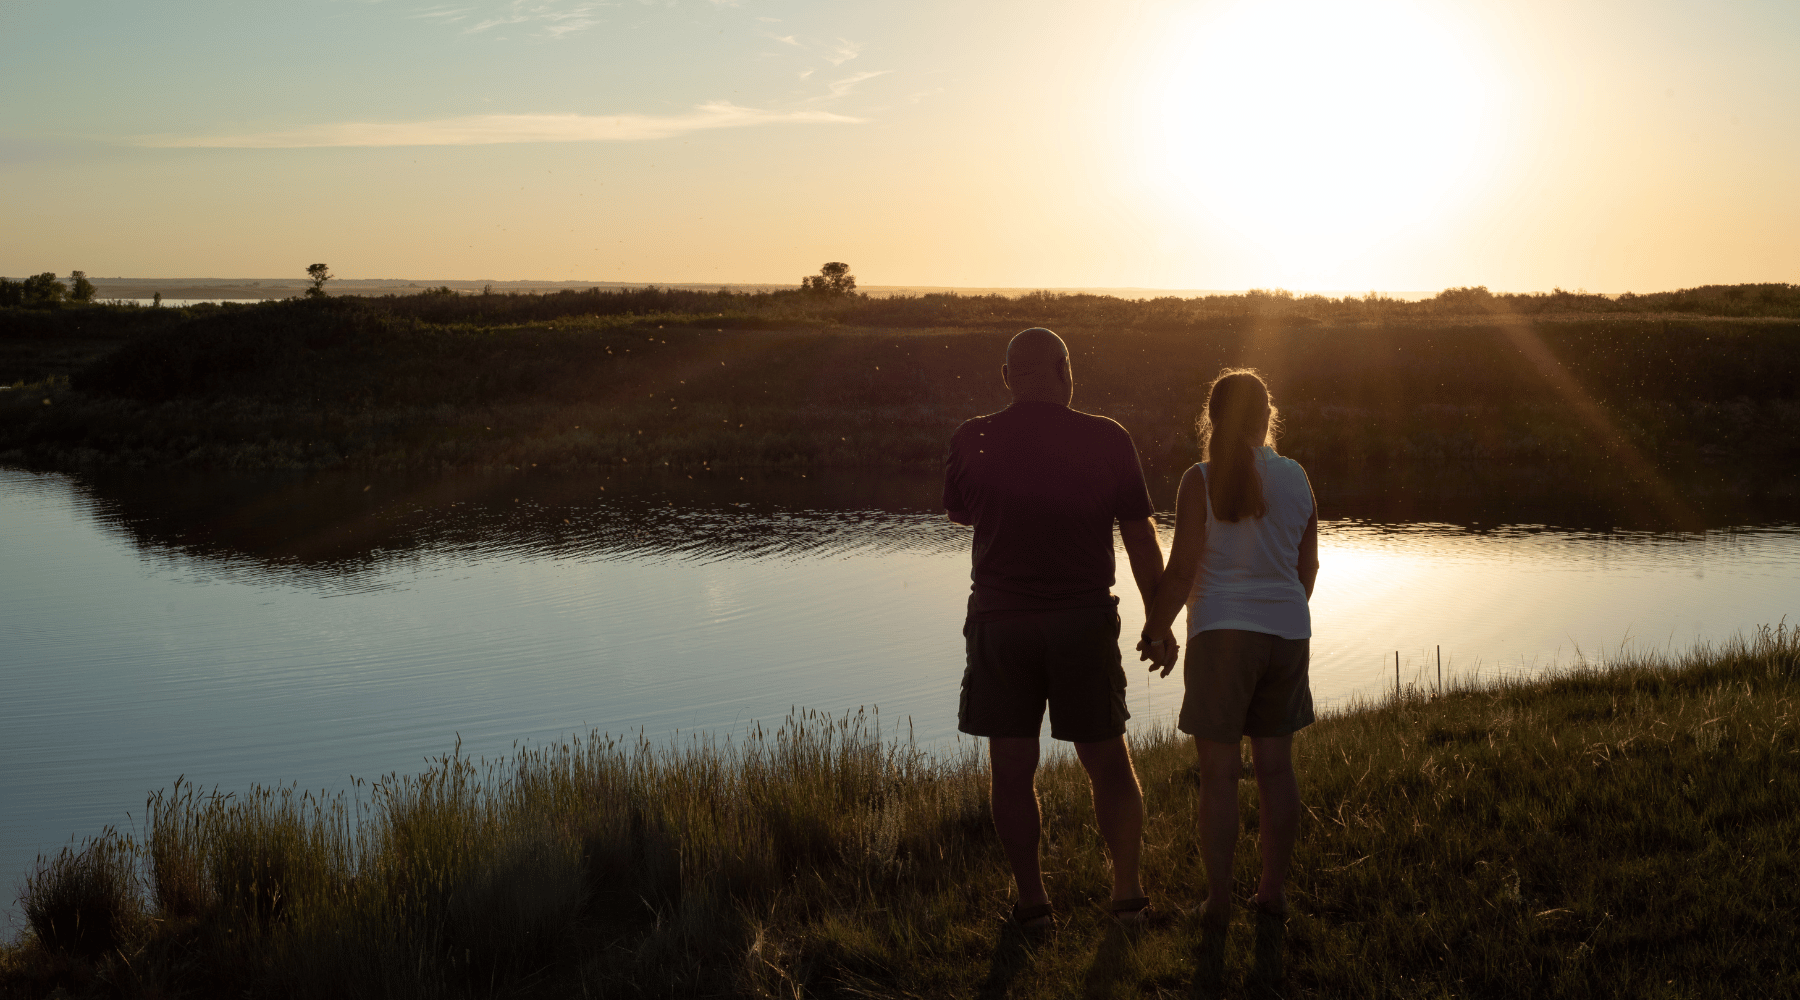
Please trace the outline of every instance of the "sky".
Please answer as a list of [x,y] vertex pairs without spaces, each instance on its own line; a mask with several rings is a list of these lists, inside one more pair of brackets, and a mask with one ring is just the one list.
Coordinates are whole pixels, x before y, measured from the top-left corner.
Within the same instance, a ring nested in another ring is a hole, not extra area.
[[0,0],[0,275],[84,269],[90,276],[296,278],[315,260],[346,278],[786,283],[842,259],[865,285],[1426,291],[1466,284],[1507,291],[1651,292],[1704,284],[1800,280],[1800,4],[1789,2],[1386,0],[1063,0],[1059,3],[836,0],[286,0]]

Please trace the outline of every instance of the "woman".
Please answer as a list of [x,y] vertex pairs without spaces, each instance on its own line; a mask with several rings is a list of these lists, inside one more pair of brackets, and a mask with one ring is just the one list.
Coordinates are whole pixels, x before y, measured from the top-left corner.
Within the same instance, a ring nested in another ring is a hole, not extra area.
[[[1185,694],[1178,727],[1195,738],[1200,772],[1199,839],[1209,890],[1199,921],[1207,929],[1223,929],[1230,919],[1230,880],[1238,823],[1237,783],[1240,776],[1240,738],[1249,736],[1259,796],[1260,882],[1251,904],[1269,918],[1286,915],[1284,883],[1297,830],[1300,805],[1291,757],[1292,734],[1314,720],[1308,677],[1310,622],[1308,603],[1317,573],[1317,514],[1311,487],[1301,465],[1274,452],[1277,416],[1265,384],[1253,370],[1225,370],[1213,383],[1198,427],[1205,461],[1188,470],[1179,487],[1176,528],[1169,565],[1161,578],[1140,647],[1148,655],[1174,642],[1169,628],[1182,605],[1188,607],[1188,647],[1184,666]],[[1173,652],[1162,660],[1164,677],[1173,667]]]

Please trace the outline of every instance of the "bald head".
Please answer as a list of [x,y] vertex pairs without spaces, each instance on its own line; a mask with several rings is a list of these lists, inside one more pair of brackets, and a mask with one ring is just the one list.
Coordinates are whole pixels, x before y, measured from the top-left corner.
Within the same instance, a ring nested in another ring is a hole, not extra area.
[[1063,340],[1052,331],[1042,328],[1032,328],[1019,332],[1009,343],[1002,377],[1011,391],[1015,401],[1048,401],[1067,405],[1071,402],[1073,385],[1069,352]]

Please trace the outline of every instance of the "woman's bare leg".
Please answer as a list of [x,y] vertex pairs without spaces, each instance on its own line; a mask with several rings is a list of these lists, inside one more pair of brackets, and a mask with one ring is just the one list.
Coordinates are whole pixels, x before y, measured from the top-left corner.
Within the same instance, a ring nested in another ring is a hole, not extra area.
[[1195,737],[1199,771],[1199,798],[1198,833],[1203,864],[1208,880],[1207,916],[1210,922],[1222,922],[1228,918],[1233,859],[1239,828],[1237,787],[1242,767],[1238,742],[1224,743]]
[[1298,830],[1300,804],[1291,753],[1292,739],[1292,735],[1279,737],[1251,737],[1253,765],[1259,792],[1258,843],[1262,872],[1255,898],[1271,908],[1286,909],[1284,887]]

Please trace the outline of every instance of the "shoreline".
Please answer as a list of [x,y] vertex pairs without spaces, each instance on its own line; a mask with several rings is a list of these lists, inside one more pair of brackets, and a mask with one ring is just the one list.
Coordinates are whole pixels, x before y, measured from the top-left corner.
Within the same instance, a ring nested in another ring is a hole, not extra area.
[[[987,816],[980,758],[934,759],[872,740],[864,718],[810,713],[731,745],[574,741],[482,766],[451,753],[422,775],[393,776],[333,800],[275,788],[217,801],[180,786],[152,801],[137,841],[106,832],[31,882],[41,898],[89,899],[85,936],[64,934],[61,951],[29,933],[0,951],[0,983],[26,997],[125,982],[172,991],[356,992],[385,968],[425,992],[485,991],[491,982],[528,997],[655,983],[654,996],[753,995],[775,988],[952,996],[999,984],[1022,996],[1083,996],[1099,973],[1125,992],[1184,989],[1194,970],[1189,929],[1154,932],[1121,953],[1099,910],[1107,882],[1083,782],[1072,760],[1052,760],[1042,775],[1047,866],[1063,927],[1048,949],[1022,953],[997,929],[1008,889]],[[1785,626],[1717,646],[1572,668],[1555,677],[1454,686],[1440,698],[1418,688],[1326,713],[1295,742],[1306,812],[1296,862],[1288,946],[1294,995],[1771,995],[1800,984],[1795,932],[1781,900],[1800,867],[1800,735],[1791,718],[1800,683],[1800,637]],[[1190,907],[1204,884],[1193,849],[1191,748],[1168,733],[1133,741],[1148,806],[1146,877],[1161,900]],[[1228,978],[1250,967],[1248,932],[1240,924],[1227,953]],[[144,863],[149,879],[134,896],[123,866]],[[1238,882],[1248,887],[1255,860],[1240,844]],[[1255,829],[1254,796],[1246,782],[1244,824]]]

